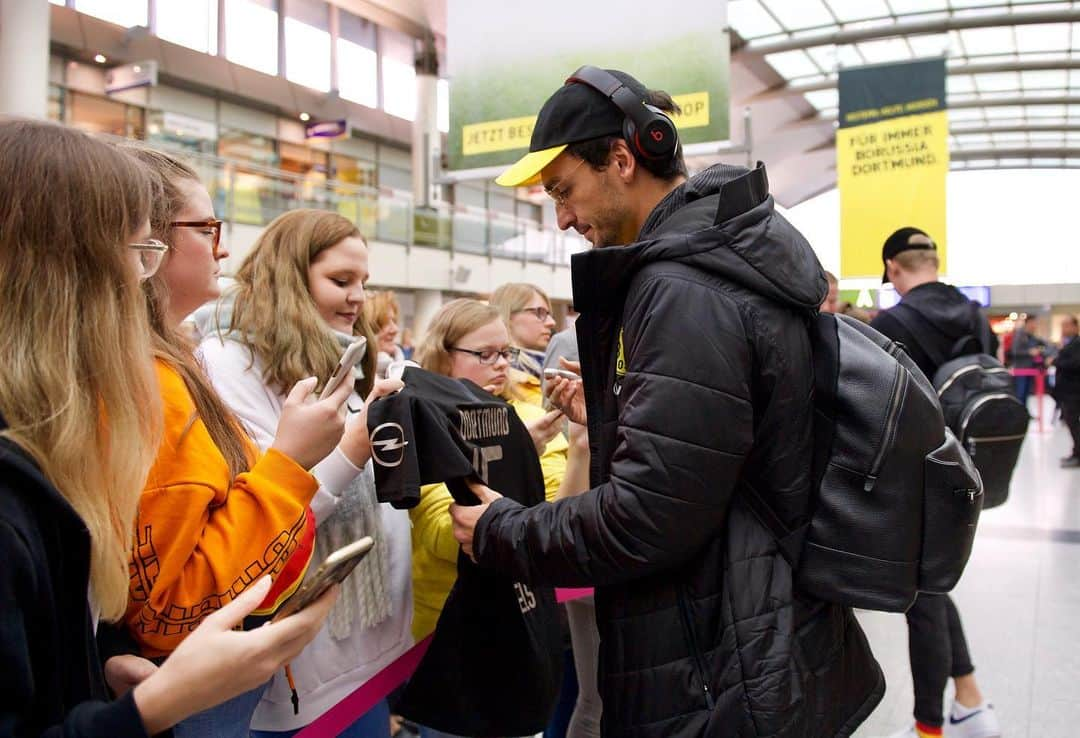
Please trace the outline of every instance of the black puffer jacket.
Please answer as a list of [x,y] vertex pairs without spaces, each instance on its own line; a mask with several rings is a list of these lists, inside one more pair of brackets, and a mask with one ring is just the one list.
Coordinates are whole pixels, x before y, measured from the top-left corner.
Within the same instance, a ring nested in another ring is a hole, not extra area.
[[720,185],[747,170],[717,165],[694,178],[660,202],[635,245],[593,251],[573,257],[573,279],[593,457],[593,491],[554,504],[525,509],[506,499],[494,503],[477,524],[474,545],[480,561],[539,583],[596,586],[597,619],[601,637],[600,674],[604,736],[772,736],[794,738],[849,735],[875,706],[884,691],[884,679],[850,610],[804,599],[793,590],[791,571],[772,538],[745,506],[741,485],[753,483],[791,529],[806,520],[810,498],[812,382],[807,319],[825,296],[826,283],[815,255],[801,235],[773,210],[772,198],[735,210],[742,213],[713,227]]

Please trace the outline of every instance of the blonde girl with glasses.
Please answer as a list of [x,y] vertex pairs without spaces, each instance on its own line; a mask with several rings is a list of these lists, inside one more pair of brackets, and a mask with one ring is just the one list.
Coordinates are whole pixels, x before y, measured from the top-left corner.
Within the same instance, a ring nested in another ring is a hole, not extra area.
[[[325,453],[313,470],[319,487],[311,504],[318,527],[316,550],[319,559],[341,546],[368,534],[375,539],[374,549],[342,585],[342,594],[324,629],[306,652],[291,665],[300,708],[294,712],[290,683],[282,674],[271,683],[252,718],[253,736],[287,736],[311,723],[411,647],[411,558],[408,514],[377,501],[371,467],[364,397],[371,399],[401,387],[400,380],[374,382],[377,342],[364,318],[369,267],[368,248],[354,223],[333,212],[300,209],[279,216],[263,231],[236,273],[236,284],[218,308],[218,327],[204,337],[199,348],[213,385],[262,447],[271,443],[285,403],[287,388],[301,376],[329,377],[347,346],[364,336],[368,348],[361,366],[362,379],[342,383],[351,394],[347,405],[353,410],[340,443]],[[390,712],[384,700],[346,730],[343,736],[389,737]]]
[[[343,389],[322,400],[306,402],[315,389],[315,380],[298,376],[270,441],[261,451],[214,389],[194,355],[193,347],[179,329],[183,319],[202,304],[219,296],[218,278],[227,250],[221,247],[211,199],[194,170],[168,154],[130,145],[122,148],[151,171],[154,194],[150,213],[151,235],[169,246],[163,261],[144,286],[156,371],[165,413],[165,433],[143,491],[136,521],[129,603],[125,619],[144,656],[158,659],[174,651],[203,619],[269,573],[275,582],[245,625],[252,628],[267,620],[300,584],[314,553],[315,522],[309,507],[319,485],[309,470],[339,442],[343,428],[342,407],[349,392]],[[247,738],[250,720],[263,690],[261,686],[182,722],[173,731],[178,738]]]
[[[426,370],[454,378],[465,379],[508,401],[526,425],[535,424],[546,417],[544,410],[513,395],[510,383],[510,359],[515,353],[505,322],[495,307],[471,299],[456,299],[444,305],[432,320],[425,338],[417,348],[416,360]],[[459,547],[454,537],[448,509],[453,500],[446,485],[422,486],[420,503],[410,511],[413,525],[413,574],[415,609],[413,632],[418,641],[433,632],[439,616],[457,575],[456,565]],[[587,487],[587,464],[568,467],[568,442],[560,432],[562,416],[556,411],[553,415],[557,436],[541,443],[535,434],[548,502],[577,486],[581,489]]]
[[536,286],[526,283],[509,283],[501,286],[491,295],[490,304],[497,309],[509,329],[512,344],[521,350],[517,359],[512,365],[511,380],[516,390],[526,401],[538,406],[543,406],[542,389],[542,370],[545,352],[553,334],[556,324],[547,295]]
[[114,148],[73,130],[35,122],[0,119],[0,350],[5,369],[0,373],[0,658],[0,725],[4,734],[133,737],[161,732],[180,720],[261,683],[313,637],[330,606],[333,594],[301,613],[252,634],[231,631],[268,591],[265,580],[206,620],[160,668],[135,654],[99,652],[94,633],[123,618],[128,603],[131,538],[141,489],[162,434],[162,410],[151,357],[151,339],[139,280],[152,270],[141,255],[149,241],[150,179],[143,167]]

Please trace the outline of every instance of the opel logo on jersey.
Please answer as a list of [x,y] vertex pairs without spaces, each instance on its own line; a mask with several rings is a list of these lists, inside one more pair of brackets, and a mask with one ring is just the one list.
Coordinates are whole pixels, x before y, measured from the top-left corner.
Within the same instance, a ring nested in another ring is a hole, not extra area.
[[404,437],[404,431],[401,425],[392,422],[388,422],[380,425],[371,432],[370,439],[373,461],[380,466],[389,467],[395,467],[401,464],[404,459],[404,450],[408,443]]

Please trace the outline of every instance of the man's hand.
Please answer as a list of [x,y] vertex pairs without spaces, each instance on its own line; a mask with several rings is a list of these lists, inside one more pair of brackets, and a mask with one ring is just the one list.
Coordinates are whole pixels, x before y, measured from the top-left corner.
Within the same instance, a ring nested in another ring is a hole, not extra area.
[[468,480],[467,484],[480,501],[481,505],[469,506],[462,506],[455,503],[450,504],[449,512],[453,521],[453,530],[455,538],[461,546],[463,551],[475,562],[473,550],[473,540],[476,523],[487,510],[491,503],[501,498],[500,494],[480,483]]
[[[586,409],[583,385],[581,379],[571,380],[558,376],[547,378],[546,384],[547,398],[553,406],[561,410],[570,421],[583,425],[587,425]],[[580,376],[580,363],[560,358],[561,368],[571,371]]]

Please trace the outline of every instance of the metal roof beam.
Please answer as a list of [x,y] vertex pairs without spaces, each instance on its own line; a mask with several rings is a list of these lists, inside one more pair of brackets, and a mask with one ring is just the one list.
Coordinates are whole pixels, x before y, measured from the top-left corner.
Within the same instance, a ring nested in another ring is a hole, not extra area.
[[1026,146],[1028,147],[969,149],[950,151],[950,160],[966,161],[975,159],[1030,158],[1080,158],[1080,148],[1074,147],[1038,147]]
[[745,53],[768,54],[834,44],[841,45],[877,39],[904,36],[938,34],[954,30],[962,30],[987,27],[1080,22],[1080,9],[1022,12],[1009,11],[982,16],[954,17],[931,20],[911,20],[895,22],[884,22],[879,26],[841,30],[834,30],[771,41],[750,41],[738,50],[737,54]]
[[[1023,62],[975,63],[947,67],[947,75],[954,76],[1011,72],[1040,71],[1080,70],[1080,58],[1054,61],[1043,60]],[[833,89],[837,88],[837,80],[833,78],[810,83],[789,83],[763,91],[744,101],[743,104],[751,104],[784,97],[798,96],[810,92]]]
[[[1071,105],[1080,105],[1080,96],[1057,96],[1053,97],[1017,97],[986,100],[970,100],[947,104],[947,110],[956,109],[1020,106]],[[782,127],[783,130],[791,130],[814,125],[820,125],[826,123],[836,123],[837,115],[812,115],[794,121]]]

